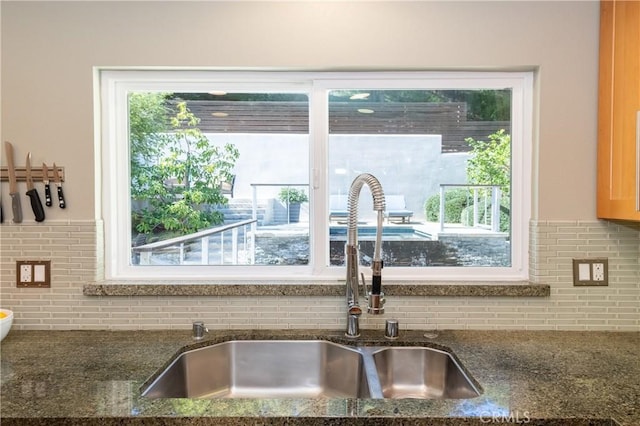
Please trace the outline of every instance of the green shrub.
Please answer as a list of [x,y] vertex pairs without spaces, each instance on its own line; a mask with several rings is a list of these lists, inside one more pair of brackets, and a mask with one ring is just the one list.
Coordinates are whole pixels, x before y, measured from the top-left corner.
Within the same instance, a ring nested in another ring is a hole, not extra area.
[[[458,189],[445,191],[445,223],[460,223],[460,220],[463,209],[467,206],[471,199],[469,191],[465,189]],[[425,214],[427,221],[434,222],[439,222],[440,204],[440,195],[436,194],[428,198],[425,204]]]

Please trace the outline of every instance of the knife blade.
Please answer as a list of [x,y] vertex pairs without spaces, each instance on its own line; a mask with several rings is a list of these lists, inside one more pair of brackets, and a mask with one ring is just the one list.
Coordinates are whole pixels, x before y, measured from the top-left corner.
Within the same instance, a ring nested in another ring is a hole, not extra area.
[[59,207],[63,209],[66,207],[62,186],[61,170],[57,167],[55,163],[53,164],[54,174],[54,180],[56,184],[57,188],[57,192],[59,203]]
[[26,158],[26,176],[27,190],[26,194],[30,199],[32,210],[34,214],[36,222],[40,222],[44,221],[45,217],[44,210],[40,200],[39,195],[36,188],[34,187],[33,182],[31,170],[31,153],[29,152]]
[[9,142],[5,141],[5,150],[7,158],[9,179],[10,194],[12,201],[13,223],[22,223],[22,211],[20,199],[20,194],[18,193],[16,176],[14,163],[13,160],[13,145]]
[[47,166],[46,163],[43,163],[42,168],[43,177],[43,181],[45,186],[45,203],[47,207],[51,207],[52,206],[52,202],[50,186],[49,175],[49,171]]

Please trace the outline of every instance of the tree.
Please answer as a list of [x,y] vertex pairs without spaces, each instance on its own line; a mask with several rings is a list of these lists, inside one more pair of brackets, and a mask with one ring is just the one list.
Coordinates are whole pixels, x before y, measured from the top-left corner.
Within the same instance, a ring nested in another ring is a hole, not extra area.
[[[475,140],[467,137],[466,141],[472,147],[471,156],[467,163],[467,178],[469,183],[483,185],[499,185],[501,190],[500,211],[500,230],[506,232],[509,230],[510,218],[511,148],[511,144],[510,135],[505,133],[505,129],[502,129],[488,136],[488,141]],[[486,206],[480,202],[481,206],[480,210],[484,211]],[[466,216],[469,217],[469,212],[465,212]]]
[[152,182],[155,172],[154,168],[158,158],[169,142],[169,130],[167,118],[171,112],[166,103],[167,94],[159,93],[134,93],[129,96],[129,105],[130,113],[129,117],[131,168],[131,194],[134,199],[140,199],[145,198],[145,193],[148,189],[148,182]]
[[510,150],[511,146],[510,135],[506,134],[504,128],[489,136],[487,142],[470,138],[464,139],[472,147],[471,156],[467,164],[467,175],[469,183],[487,185],[499,185],[504,193],[508,193],[510,189],[511,172],[510,174],[511,153]]
[[132,223],[136,231],[145,234],[169,231],[183,235],[223,222],[222,213],[210,207],[228,202],[219,189],[221,182],[230,180],[235,162],[240,154],[233,144],[214,146],[197,126],[201,120],[188,109],[186,102],[170,103],[166,100],[170,94],[154,93],[137,93],[130,96],[131,182],[132,198],[140,202],[141,208],[132,211]]

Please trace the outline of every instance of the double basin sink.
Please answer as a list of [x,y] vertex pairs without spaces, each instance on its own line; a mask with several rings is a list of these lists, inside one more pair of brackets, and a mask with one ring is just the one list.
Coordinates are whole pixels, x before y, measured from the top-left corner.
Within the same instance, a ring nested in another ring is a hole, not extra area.
[[151,398],[377,398],[458,399],[478,397],[482,392],[452,354],[442,350],[426,347],[402,346],[371,346],[353,347],[322,340],[240,340],[214,344],[181,353],[148,384],[143,385],[142,395]]

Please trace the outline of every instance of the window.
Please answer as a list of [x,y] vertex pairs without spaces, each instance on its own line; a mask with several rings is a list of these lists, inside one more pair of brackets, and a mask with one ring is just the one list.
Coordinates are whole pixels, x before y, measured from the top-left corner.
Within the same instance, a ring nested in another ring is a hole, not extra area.
[[[105,230],[105,278],[169,278],[340,279],[344,273],[343,254],[346,232],[346,205],[350,184],[359,173],[368,172],[377,177],[385,191],[386,206],[382,249],[386,278],[411,279],[526,280],[531,187],[530,176],[532,77],[530,73],[364,73],[223,72],[219,71],[128,71],[102,70],[97,72],[100,81],[102,210]],[[370,194],[365,186],[359,198],[358,231],[363,265],[372,255],[375,225]]]

